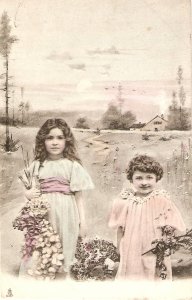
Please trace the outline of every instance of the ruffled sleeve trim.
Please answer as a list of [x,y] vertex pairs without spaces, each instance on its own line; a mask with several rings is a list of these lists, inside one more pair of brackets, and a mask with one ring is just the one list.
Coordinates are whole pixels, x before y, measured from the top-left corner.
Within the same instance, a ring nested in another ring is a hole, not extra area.
[[70,190],[73,192],[85,190],[94,188],[94,185],[90,176],[88,173],[78,162],[74,161],[73,163],[71,176],[70,183]]
[[124,229],[126,224],[127,212],[128,208],[127,203],[128,202],[123,200],[119,197],[120,198],[116,198],[113,202],[110,215],[109,218],[108,226],[111,228],[116,228],[121,227]]

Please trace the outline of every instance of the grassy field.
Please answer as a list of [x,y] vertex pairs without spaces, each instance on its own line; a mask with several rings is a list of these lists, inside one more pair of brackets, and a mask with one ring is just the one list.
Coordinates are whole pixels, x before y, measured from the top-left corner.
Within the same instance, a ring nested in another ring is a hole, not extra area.
[[[142,132],[102,132],[99,136],[90,131],[74,130],[74,134],[78,143],[78,151],[84,166],[89,172],[95,185],[95,190],[85,192],[85,209],[88,228],[88,236],[92,237],[96,236],[115,241],[115,232],[107,227],[108,218],[112,201],[117,194],[121,191],[122,187],[128,184],[125,174],[125,170],[130,159],[137,153],[144,153],[155,156],[158,161],[164,166],[164,177],[162,181],[159,185],[169,190],[172,196],[173,200],[180,209],[188,228],[192,228],[192,194],[191,169],[192,154],[191,151],[190,132],[164,132],[150,133],[149,140],[142,140]],[[1,179],[1,207],[3,230],[2,238],[3,244],[2,255],[4,258],[2,262],[2,270],[9,273],[16,273],[19,265],[20,253],[19,254],[22,238],[22,233],[12,229],[12,221],[18,212],[24,202],[22,185],[17,178],[17,174],[24,166],[21,148],[16,152],[8,154],[1,151],[0,156],[2,167],[0,175]],[[37,132],[38,128],[10,128],[14,138],[18,138],[24,149],[24,153],[29,152],[29,156],[32,161],[35,136]],[[192,265],[191,256],[183,254],[185,265]],[[3,143],[5,127],[0,127],[0,144]],[[177,276],[188,276],[182,271],[177,268]]]

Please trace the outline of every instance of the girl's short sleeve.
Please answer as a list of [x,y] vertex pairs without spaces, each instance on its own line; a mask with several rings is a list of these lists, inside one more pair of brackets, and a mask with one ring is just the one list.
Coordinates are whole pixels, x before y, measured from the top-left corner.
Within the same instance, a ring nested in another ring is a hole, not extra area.
[[168,225],[178,230],[179,231],[184,232],[186,229],[186,227],[180,212],[173,202],[171,201],[169,201],[166,206],[165,213],[165,225]]
[[116,228],[120,227],[125,228],[127,215],[127,201],[119,198],[118,198],[114,200],[112,205],[111,212],[109,218],[108,226],[112,228]]
[[70,184],[70,188],[72,192],[80,191],[89,189],[93,189],[94,187],[94,185],[90,176],[88,173],[78,162],[74,161],[73,163],[71,177]]
[[179,231],[184,232],[186,229],[183,219],[179,210],[169,197],[161,196],[156,199],[158,201],[155,201],[157,206],[161,207],[160,211],[159,209],[157,210],[161,212],[157,216],[156,220],[158,227],[160,227],[167,226],[167,225],[172,227]]

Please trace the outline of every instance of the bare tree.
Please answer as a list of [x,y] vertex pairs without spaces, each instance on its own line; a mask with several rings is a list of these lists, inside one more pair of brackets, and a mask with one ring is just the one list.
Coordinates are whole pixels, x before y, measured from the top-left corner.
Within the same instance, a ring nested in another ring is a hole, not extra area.
[[15,111],[14,104],[15,96],[14,98],[15,94],[15,91],[12,91],[12,124],[15,125]]
[[118,88],[117,101],[119,108],[119,112],[122,113],[123,103],[124,105],[124,99],[122,97],[122,87],[120,83],[119,82]]
[[26,114],[27,122],[29,121],[29,113],[30,107],[30,103],[27,101],[25,104],[25,110]]
[[10,99],[9,92],[9,57],[11,49],[13,43],[17,41],[17,39],[15,36],[11,35],[11,31],[10,20],[6,12],[5,11],[2,15],[1,19],[0,28],[0,54],[4,57],[5,77],[4,89],[5,93],[5,105],[6,125],[6,141],[5,150],[8,152],[10,149],[9,140],[10,142],[9,131],[9,97]]
[[177,75],[177,81],[179,85],[180,85],[183,79],[183,70],[181,64],[178,68]]
[[24,120],[25,108],[25,103],[22,101],[21,101],[18,107],[18,111],[21,112],[21,123],[24,124]]
[[178,86],[179,91],[178,94],[180,105],[180,109],[179,107],[180,113],[180,120],[181,128],[182,130],[183,116],[184,118],[183,114],[184,106],[186,98],[186,94],[185,93],[183,85],[182,87],[183,77],[183,69],[181,65],[180,67],[179,65],[177,74],[178,76],[178,82],[179,88]]

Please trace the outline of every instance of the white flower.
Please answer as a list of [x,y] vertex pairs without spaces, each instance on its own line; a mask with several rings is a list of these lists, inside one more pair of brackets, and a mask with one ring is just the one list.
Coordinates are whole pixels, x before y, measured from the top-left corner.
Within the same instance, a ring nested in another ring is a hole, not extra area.
[[42,275],[42,272],[37,270],[35,271],[35,275]]
[[61,243],[56,243],[55,247],[58,249],[61,248],[62,244],[61,246]]
[[57,252],[57,248],[54,246],[51,247],[52,251],[56,253]]
[[30,269],[26,272],[31,276],[33,275],[33,270]]
[[58,242],[60,241],[60,239],[58,235],[55,236],[55,241]]
[[62,254],[58,254],[57,257],[58,260],[63,260],[64,259],[64,255]]
[[50,242],[54,242],[55,240],[55,235],[50,236],[50,240],[49,238]]
[[57,261],[56,257],[55,256],[52,260],[52,264],[55,265],[56,265]]
[[104,263],[106,264],[104,265],[107,265],[109,270],[113,270],[115,265],[114,261],[110,260],[112,259],[106,258]]
[[40,254],[39,251],[35,251],[34,250],[33,255],[34,258],[38,258]]
[[47,270],[51,273],[55,273],[56,271],[57,270],[53,267],[51,267]]
[[49,254],[53,253],[52,252],[51,248],[45,248],[47,249],[47,253]]
[[77,258],[74,258],[73,260],[73,264],[77,263],[78,262]]
[[44,258],[42,262],[43,264],[47,264],[48,260],[47,258]]

